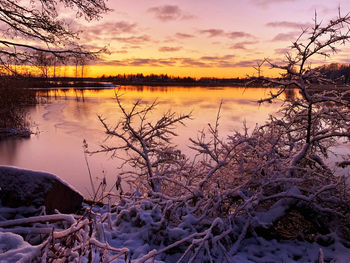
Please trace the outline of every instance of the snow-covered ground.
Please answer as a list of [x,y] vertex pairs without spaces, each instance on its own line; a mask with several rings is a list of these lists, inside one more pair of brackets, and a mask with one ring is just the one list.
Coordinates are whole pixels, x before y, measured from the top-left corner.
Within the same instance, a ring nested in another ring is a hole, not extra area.
[[[187,215],[179,225],[170,225],[164,224],[164,215],[159,207],[149,200],[137,201],[132,198],[123,200],[118,208],[106,205],[102,207],[94,207],[91,212],[82,216],[74,215],[42,215],[34,217],[23,217],[20,213],[36,211],[31,208],[10,209],[2,207],[0,211],[3,216],[15,216],[15,219],[0,221],[0,262],[42,262],[54,258],[54,251],[61,251],[56,255],[61,255],[61,262],[88,262],[90,256],[93,262],[140,262],[235,262],[240,263],[271,262],[330,262],[345,263],[350,262],[350,249],[345,247],[335,233],[329,234],[323,238],[328,238],[327,245],[316,242],[310,242],[294,240],[267,240],[262,237],[249,235],[241,240],[236,248],[234,241],[230,246],[228,241],[220,243],[226,248],[220,249],[214,241],[221,234],[212,232],[211,236],[196,257],[187,249],[192,246],[194,252],[197,245],[207,238],[205,223],[200,228],[196,217]],[[37,236],[41,233],[42,241],[38,243]],[[213,252],[210,256],[204,252],[208,249]],[[30,245],[25,239],[35,243]],[[95,217],[89,221],[90,216]],[[93,252],[89,257],[89,251]],[[87,211],[91,208],[86,206]],[[66,223],[56,223],[61,221]],[[93,222],[93,226],[88,222]]]

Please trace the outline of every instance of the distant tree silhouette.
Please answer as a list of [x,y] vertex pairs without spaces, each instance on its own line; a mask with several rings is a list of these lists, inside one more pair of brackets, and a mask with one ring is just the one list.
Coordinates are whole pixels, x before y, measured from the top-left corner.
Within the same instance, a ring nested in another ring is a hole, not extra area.
[[92,52],[77,43],[78,33],[71,28],[66,21],[59,18],[58,9],[63,7],[67,9],[74,10],[77,18],[83,17],[88,21],[98,19],[102,13],[109,11],[105,4],[105,0],[33,0],[29,1],[21,0],[0,0],[0,26],[5,33],[0,38],[0,64],[2,68],[13,72],[12,65],[33,64],[34,61],[38,63],[37,54],[41,53],[55,57],[62,61],[72,55],[75,57],[95,57],[97,52]]
[[339,84],[349,84],[350,82],[350,64],[341,64],[333,63],[328,65],[324,65],[318,68],[321,73],[328,78],[335,82]]
[[49,70],[51,65],[52,59],[52,57],[48,54],[44,52],[40,51],[38,51],[33,54],[34,56],[33,64],[38,68],[42,77],[47,78],[48,78],[49,74]]
[[256,62],[256,66],[252,68],[254,68],[257,72],[258,74],[258,78],[260,78],[262,74],[262,67],[265,62],[265,60],[261,60],[263,61],[258,61]]

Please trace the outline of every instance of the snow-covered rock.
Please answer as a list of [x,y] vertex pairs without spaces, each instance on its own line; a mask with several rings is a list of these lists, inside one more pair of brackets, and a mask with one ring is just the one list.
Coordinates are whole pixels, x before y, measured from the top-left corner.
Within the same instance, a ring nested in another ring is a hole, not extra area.
[[70,186],[54,175],[47,173],[21,169],[4,166],[0,166],[0,197],[2,205],[10,207],[31,206],[31,205],[38,206],[45,205],[47,213],[53,213],[55,209],[56,209],[63,213],[72,213],[77,211],[81,206],[83,199],[82,195],[76,191]]

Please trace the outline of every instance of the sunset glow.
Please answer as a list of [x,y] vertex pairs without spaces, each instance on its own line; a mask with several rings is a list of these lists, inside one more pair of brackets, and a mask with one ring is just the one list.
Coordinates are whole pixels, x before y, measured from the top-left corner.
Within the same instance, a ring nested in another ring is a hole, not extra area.
[[[76,21],[72,22],[76,28],[84,31],[81,35],[82,42],[91,47],[108,47],[110,54],[103,55],[100,61],[92,63],[88,68],[86,74],[94,77],[103,75],[132,74],[140,73],[147,74],[166,74],[174,76],[211,77],[243,77],[256,74],[252,67],[256,65],[257,61],[267,58],[277,61],[281,61],[291,41],[295,40],[304,28],[310,28],[314,22],[315,10],[319,20],[327,21],[337,16],[339,5],[343,14],[350,11],[350,1],[340,0],[335,1],[325,0],[313,0],[309,1],[295,0],[225,0],[215,1],[209,0],[197,1],[179,0],[167,2],[159,0],[146,1],[138,0],[128,1],[122,0],[108,1],[108,6],[114,10],[100,20],[89,24],[83,21]],[[349,49],[344,48],[337,54],[330,59],[320,58],[314,61],[314,65],[325,64],[333,62],[348,63]],[[262,74],[275,77],[278,73],[265,68]]]

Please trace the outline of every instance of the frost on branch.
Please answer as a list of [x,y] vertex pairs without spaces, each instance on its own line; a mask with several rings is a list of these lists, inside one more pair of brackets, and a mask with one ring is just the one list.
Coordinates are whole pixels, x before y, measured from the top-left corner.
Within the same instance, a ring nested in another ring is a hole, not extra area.
[[[153,191],[157,192],[161,192],[162,182],[166,180],[175,183],[180,179],[183,166],[186,166],[186,161],[181,151],[176,149],[171,143],[171,137],[176,135],[175,130],[176,124],[183,124],[183,121],[190,118],[190,114],[180,115],[170,112],[165,113],[159,120],[152,122],[148,119],[156,106],[155,102],[150,105],[143,105],[141,101],[137,101],[129,111],[123,107],[120,100],[120,96],[116,93],[116,101],[122,113],[122,118],[115,126],[109,126],[101,116],[98,116],[105,129],[108,136],[112,139],[117,139],[113,146],[109,145],[102,145],[102,149],[98,152],[111,152],[113,157],[117,157],[124,160],[125,164],[129,164],[134,170],[128,173],[134,176],[144,178]],[[138,172],[134,172],[135,168]]]
[[[308,112],[302,104],[306,102],[301,98],[289,102],[281,109],[282,117],[271,117],[265,125],[256,128],[251,132],[235,133],[224,139],[219,136],[219,122],[209,126],[207,131],[199,134],[196,139],[191,139],[192,144],[191,148],[197,153],[195,158],[186,157],[165,159],[161,162],[154,161],[150,162],[152,170],[148,170],[146,154],[158,153],[170,148],[169,138],[158,144],[146,143],[148,137],[143,138],[143,134],[149,134],[156,125],[149,122],[146,117],[152,112],[154,105],[142,107],[140,117],[134,109],[140,107],[140,102],[135,103],[131,111],[127,112],[117,97],[119,108],[127,118],[112,129],[101,119],[111,140],[118,138],[117,147],[104,146],[102,150],[118,156],[118,150],[126,150],[129,155],[122,157],[136,170],[129,170],[128,174],[133,173],[139,180],[144,193],[131,196],[124,195],[116,208],[116,226],[115,239],[124,246],[130,248],[130,257],[137,262],[143,262],[155,258],[168,262],[197,262],[201,260],[226,262],[242,253],[242,244],[252,237],[256,238],[255,243],[262,238],[295,239],[329,245],[337,242],[338,238],[347,245],[349,217],[349,198],[345,177],[336,175],[332,167],[327,165],[328,150],[336,141],[339,136],[346,136],[349,123],[346,118],[348,109],[341,104],[329,102],[325,104],[319,103],[313,110],[310,142],[307,142]],[[154,189],[150,181],[156,178],[161,187]],[[323,116],[328,105],[333,107]],[[127,121],[131,118],[142,121],[138,122]],[[288,229],[293,223],[297,228]],[[131,239],[139,242],[130,243]],[[153,161],[156,155],[151,155]]]
[[[162,162],[148,161],[149,152],[165,154],[170,145],[167,140],[162,140],[162,144],[152,144],[153,149],[147,147],[147,133],[154,128],[146,119],[155,106],[142,108],[139,112],[134,109],[139,107],[140,102],[136,102],[132,110],[127,113],[117,96],[118,106],[126,118],[113,129],[102,120],[108,134],[125,142],[118,147],[104,147],[103,150],[116,154],[119,149],[130,151],[137,156],[126,156],[126,162],[135,164],[130,172],[141,176],[150,186],[143,196],[131,200],[123,199],[119,206],[118,224],[141,228],[149,253],[136,262],[142,262],[154,258],[166,260],[167,254],[178,253],[177,262],[195,262],[199,260],[214,261],[228,261],[242,250],[242,245],[248,237],[260,238],[295,239],[329,244],[336,241],[332,235],[334,231],[344,244],[348,244],[349,222],[349,194],[345,170],[336,170],[329,157],[333,155],[330,149],[340,143],[348,143],[350,135],[349,91],[333,89],[320,90],[316,92],[313,86],[331,82],[322,76],[318,70],[306,66],[311,57],[319,55],[328,55],[326,50],[330,48],[334,53],[338,44],[343,44],[349,40],[348,24],[350,20],[350,15],[340,16],[324,26],[317,22],[316,15],[314,28],[304,30],[300,37],[294,42],[290,53],[286,55],[286,65],[277,65],[266,59],[271,66],[285,71],[280,80],[270,79],[263,79],[265,85],[277,86],[280,90],[259,101],[261,103],[275,99],[290,87],[298,88],[301,96],[287,100],[280,111],[279,117],[271,116],[264,126],[257,127],[251,132],[235,133],[226,138],[221,138],[218,132],[219,126],[218,122],[191,140],[192,144],[191,148],[197,153],[196,158],[188,157],[162,159]],[[149,216],[145,217],[142,206],[146,199],[151,205]],[[179,234],[175,240],[168,236],[173,228]],[[131,251],[131,258],[138,258],[139,254]],[[153,179],[158,179],[156,189],[152,183]],[[346,165],[348,160],[342,160],[341,166]],[[137,124],[130,119],[140,119]],[[152,216],[154,208],[156,212],[157,217]],[[296,226],[289,229],[289,225]]]

